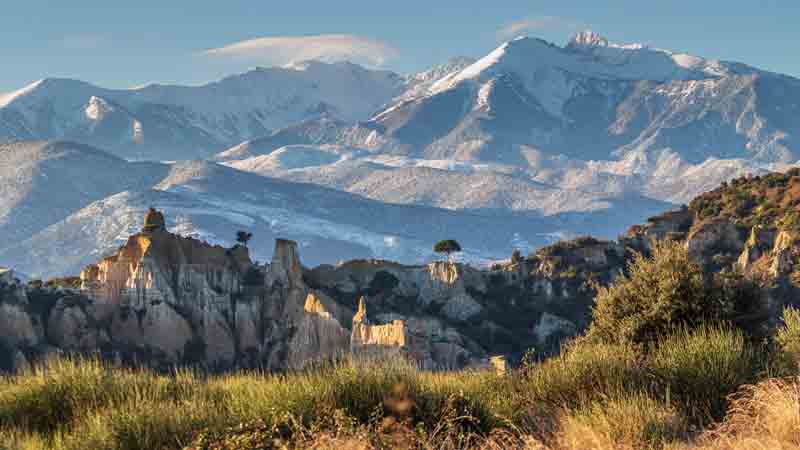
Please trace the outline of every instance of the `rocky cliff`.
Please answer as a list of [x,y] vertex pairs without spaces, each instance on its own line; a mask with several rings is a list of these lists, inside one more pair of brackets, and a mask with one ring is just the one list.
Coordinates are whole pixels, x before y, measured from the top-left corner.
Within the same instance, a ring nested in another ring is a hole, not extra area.
[[[550,256],[535,257],[486,270],[440,261],[424,266],[406,266],[386,261],[360,260],[308,269],[302,266],[296,242],[277,239],[271,262],[260,267],[251,262],[246,246],[225,248],[166,232],[162,214],[149,211],[142,231],[133,235],[116,252],[83,269],[78,282],[61,280],[23,285],[8,271],[2,273],[0,312],[3,369],[13,369],[54,352],[97,353],[118,362],[164,368],[183,363],[218,370],[237,367],[296,368],[314,360],[334,358],[349,353],[403,354],[429,369],[486,365],[493,354],[519,353],[550,338],[572,334],[587,321],[588,296],[577,314],[567,305],[580,287],[559,275]],[[609,262],[581,248],[582,254],[570,259],[571,263],[585,260],[598,267]]]
[[442,261],[413,267],[383,260],[356,260],[309,269],[302,266],[297,243],[278,239],[270,263],[254,265],[245,246],[225,248],[169,233],[163,228],[163,217],[149,215],[142,232],[132,235],[115,253],[84,269],[77,282],[72,279],[23,284],[8,270],[0,271],[0,369],[14,370],[55,352],[97,353],[118,362],[164,368],[187,364],[214,370],[255,367],[276,370],[302,367],[311,361],[351,354],[404,355],[426,368],[493,367],[505,356],[512,361],[531,349],[539,353],[556,352],[561,342],[587,327],[597,286],[611,283],[626,267],[633,254],[648,252],[654,239],[680,240],[710,271],[737,270],[768,285],[770,305],[775,313],[800,294],[800,169],[786,173],[736,180],[696,199],[689,205],[653,218],[612,242],[586,237],[550,245],[524,258],[516,252],[509,261],[484,269]]

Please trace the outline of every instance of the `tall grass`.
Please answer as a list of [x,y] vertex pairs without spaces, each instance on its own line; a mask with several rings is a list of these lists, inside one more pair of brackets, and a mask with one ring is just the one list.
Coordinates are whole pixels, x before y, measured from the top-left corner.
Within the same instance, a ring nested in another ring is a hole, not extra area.
[[[208,377],[182,370],[166,377],[146,370],[114,369],[95,359],[56,359],[16,376],[0,377],[0,450],[117,450],[186,449],[201,450],[285,448],[359,448],[474,449],[618,449],[729,448],[733,449],[758,447],[718,447],[724,438],[741,439],[767,432],[780,436],[780,443],[792,442],[797,431],[797,381],[775,381],[744,389],[735,397],[728,397],[744,384],[755,382],[762,373],[752,346],[741,332],[725,326],[681,330],[647,347],[630,344],[612,344],[581,338],[566,346],[560,355],[501,376],[489,371],[423,372],[404,360],[352,360],[320,365],[300,371],[277,374],[251,372]],[[778,334],[779,352],[789,352],[794,342],[788,330]],[[726,420],[692,443],[701,427],[721,418]],[[790,316],[785,330],[794,329]]]
[[692,448],[700,450],[787,450],[800,448],[800,378],[790,378],[788,379],[770,379],[755,385],[746,387],[734,398],[727,418],[721,425],[705,433]]
[[648,357],[648,365],[658,389],[683,410],[684,414],[695,424],[704,425],[720,419],[724,416],[728,406],[727,398],[742,385],[755,381],[759,369],[755,352],[740,330],[727,326],[705,326],[692,330],[685,328],[663,339]]
[[561,427],[556,440],[558,447],[569,449],[621,449],[640,450],[660,449],[686,435],[686,425],[683,416],[671,405],[653,398],[645,393],[635,392],[616,398],[596,401],[566,413],[561,420]]
[[798,373],[800,369],[800,310],[793,308],[788,308],[784,310],[782,324],[778,329],[775,339],[779,349],[778,362],[780,371],[790,374]]
[[610,393],[639,388],[646,380],[640,360],[640,355],[633,346],[625,344],[609,344],[579,339],[564,347],[560,355],[533,366],[527,369],[521,386],[523,398],[531,404],[553,407],[574,407],[591,402]]
[[305,371],[280,375],[245,373],[203,379],[191,372],[180,372],[170,377],[142,370],[112,369],[98,360],[53,360],[22,375],[0,379],[0,436],[10,449],[142,449],[181,448],[193,441],[200,430],[213,435],[239,425],[258,422],[278,437],[326,423],[337,414],[356,425],[378,423],[389,415],[421,429],[445,431],[444,425],[454,430],[483,435],[508,422],[502,415],[511,411],[503,408],[505,398],[496,389],[504,382],[490,372],[424,373],[405,361],[352,361],[320,366]]

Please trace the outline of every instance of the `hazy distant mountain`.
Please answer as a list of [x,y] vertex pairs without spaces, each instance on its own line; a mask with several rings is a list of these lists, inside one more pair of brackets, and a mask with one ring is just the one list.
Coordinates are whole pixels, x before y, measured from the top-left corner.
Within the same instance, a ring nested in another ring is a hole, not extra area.
[[0,247],[28,237],[93,202],[122,191],[148,187],[162,179],[167,172],[167,166],[156,163],[131,163],[89,146],[66,142],[26,142],[0,146],[0,237]]
[[[428,261],[432,256],[432,243],[444,236],[459,239],[466,251],[465,257],[475,261],[506,258],[513,247],[534,248],[550,241],[549,234],[560,230],[557,223],[529,217],[491,217],[428,207],[392,205],[309,184],[286,182],[235,170],[209,162],[196,161],[170,165],[150,187],[119,192],[77,208],[57,221],[16,240],[3,242],[0,246],[0,264],[11,265],[30,275],[75,273],[85,264],[115,248],[140,228],[144,210],[153,205],[165,211],[172,229],[216,243],[233,245],[236,230],[247,229],[255,233],[251,248],[259,259],[269,258],[275,237],[288,237],[299,241],[304,248],[304,260],[310,263],[334,262],[330,258],[380,257],[411,261]],[[58,199],[39,198],[33,211],[43,214],[58,203]],[[13,207],[9,210],[12,222],[20,223],[19,217],[30,213],[31,208]],[[44,167],[41,174],[55,176],[58,170]],[[54,213],[40,219],[41,224],[52,220]],[[84,157],[88,159],[103,157],[92,152]],[[75,165],[82,168],[86,161],[81,161]]]

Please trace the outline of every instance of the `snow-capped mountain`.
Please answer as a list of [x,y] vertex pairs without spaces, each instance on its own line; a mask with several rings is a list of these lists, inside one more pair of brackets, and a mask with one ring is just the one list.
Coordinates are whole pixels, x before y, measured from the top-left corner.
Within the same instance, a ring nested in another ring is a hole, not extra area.
[[[253,249],[261,259],[268,257],[274,235],[299,239],[310,262],[336,262],[325,257],[389,257],[411,263],[428,257],[431,242],[447,236],[459,239],[475,261],[507,256],[512,246],[534,247],[557,235],[590,233],[609,237],[674,203],[682,203],[728,179],[750,173],[784,169],[800,160],[800,80],[737,63],[712,60],[636,44],[618,45],[593,32],[581,32],[563,47],[529,37],[507,42],[482,59],[457,58],[423,72],[404,76],[345,63],[329,64],[313,62],[253,71],[197,87],[153,85],[131,90],[108,90],[75,80],[46,79],[13,93],[0,95],[0,141],[67,139],[78,142],[21,142],[0,148],[0,262],[33,274],[64,273],[114,246],[138,226],[142,210],[153,204],[167,210],[174,229],[228,245],[232,228],[248,228],[265,239]],[[141,159],[164,161],[205,158],[215,162],[130,162]],[[77,253],[55,257],[73,243]]]
[[[42,186],[54,195],[48,197],[33,189],[14,193],[15,202],[7,204],[3,236],[15,236],[0,242],[0,264],[11,266],[34,276],[76,273],[83,265],[116,248],[141,227],[144,213],[150,205],[165,210],[172,229],[212,242],[232,246],[237,229],[246,229],[256,234],[250,248],[260,260],[269,259],[275,237],[287,237],[299,241],[304,248],[304,260],[313,264],[334,262],[330,258],[382,257],[412,262],[428,261],[432,256],[432,244],[443,235],[458,239],[465,247],[466,257],[474,261],[485,261],[507,257],[513,246],[521,242],[531,248],[547,243],[551,234],[564,227],[556,222],[533,217],[486,216],[431,207],[394,205],[311,184],[284,181],[240,171],[210,162],[196,161],[157,165],[136,182],[126,182],[123,173],[130,172],[128,180],[134,178],[141,163],[126,162],[92,148],[66,143],[49,143],[32,152],[37,158],[29,164],[41,179],[64,187],[60,196],[58,186]],[[100,164],[117,164],[107,175],[121,178],[119,185],[104,185],[102,179],[91,178]],[[94,192],[80,191],[85,184],[99,185]],[[1,177],[4,184],[11,176],[5,174]],[[22,228],[29,221],[37,226]],[[10,151],[2,149],[0,156]]]
[[128,90],[103,89],[80,81],[65,79],[44,79],[13,93],[0,96],[0,141],[67,139],[104,147],[124,157],[162,160],[205,157],[244,140],[264,136],[274,129],[323,114],[351,121],[365,119],[404,91],[408,82],[392,72],[371,70],[349,63],[307,62],[280,68],[258,69],[198,87],[154,85]]
[[[325,133],[314,132],[324,124],[314,119],[246,144],[248,152],[231,151],[218,156],[223,161],[240,160],[267,154],[293,144],[338,146],[368,152],[359,165],[350,158],[347,163],[302,169],[308,174],[280,173],[263,165],[242,161],[234,164],[244,170],[269,171],[274,176],[302,176],[308,181],[340,187],[353,171],[372,172],[374,190],[345,187],[360,194],[389,201],[414,203],[430,196],[425,191],[430,182],[412,182],[395,196],[381,191],[380,172],[373,164],[377,156],[394,157],[420,165],[441,165],[441,161],[456,161],[461,168],[469,166],[472,173],[506,173],[511,166],[516,174],[533,182],[568,191],[600,196],[639,195],[672,202],[683,202],[723,180],[746,173],[779,169],[800,159],[800,80],[736,63],[712,60],[636,44],[618,45],[589,30],[578,34],[564,47],[533,38],[522,38],[503,44],[487,56],[425,84],[364,123],[325,123]],[[482,202],[460,201],[451,204],[479,208]],[[483,180],[489,191],[498,189],[489,176]],[[537,212],[552,214],[554,207],[532,207]],[[432,204],[449,205],[446,199],[432,199]],[[511,201],[526,210],[531,206]]]
[[579,34],[563,48],[538,39],[522,38],[508,42],[475,63],[432,84],[425,95],[394,105],[376,116],[370,123],[392,147],[394,152],[420,158],[492,161],[528,166],[537,152],[585,160],[606,159],[634,151],[653,152],[670,148],[688,162],[697,163],[709,158],[747,157],[770,162],[795,161],[800,153],[798,114],[800,110],[800,80],[761,71],[741,64],[716,61],[636,45],[615,45],[589,32]]
[[146,188],[164,177],[167,172],[167,165],[149,162],[131,163],[89,146],[66,142],[24,142],[0,145],[0,247],[27,238],[88,204],[124,190]]

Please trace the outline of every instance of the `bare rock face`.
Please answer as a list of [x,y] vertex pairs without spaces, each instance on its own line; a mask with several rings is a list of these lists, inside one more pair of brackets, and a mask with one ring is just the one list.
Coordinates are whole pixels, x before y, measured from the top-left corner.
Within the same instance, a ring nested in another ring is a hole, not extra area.
[[[81,293],[55,290],[36,294],[55,304],[47,313],[47,337],[24,301],[9,301],[9,295],[1,296],[0,337],[13,348],[44,347],[70,352],[104,352],[121,363],[134,362],[162,368],[188,363],[211,369],[248,368],[281,369],[302,367],[310,361],[333,358],[345,353],[410,357],[422,367],[432,369],[463,368],[484,362],[498,345],[506,349],[517,332],[532,338],[531,326],[513,316],[518,311],[531,314],[549,306],[551,299],[570,300],[571,291],[564,289],[561,274],[565,269],[554,263],[557,258],[523,258],[519,253],[509,266],[489,271],[447,262],[437,262],[424,266],[406,266],[388,261],[362,260],[304,270],[295,241],[277,240],[271,263],[261,268],[253,265],[244,246],[227,249],[169,233],[164,226],[163,213],[149,212],[144,230],[130,237],[118,251],[81,272]],[[611,268],[624,252],[619,244],[587,240],[572,246],[563,261],[599,270]],[[368,317],[365,297],[354,312],[352,301],[360,296],[369,296],[375,317]],[[561,332],[577,330],[559,322]],[[540,328],[554,327],[547,321]],[[474,318],[486,315],[478,324]],[[539,290],[536,283],[547,281]]]
[[289,345],[289,366],[295,368],[301,367],[312,361],[321,360],[328,360],[345,354],[349,351],[350,337],[350,332],[342,326],[343,317],[351,317],[353,312],[349,312],[324,294],[319,292],[310,291],[306,297],[302,316],[299,320],[296,331]]
[[543,313],[533,331],[536,336],[538,342],[543,345],[550,339],[555,336],[562,337],[574,335],[578,329],[575,324],[567,320],[549,313]]
[[687,246],[690,256],[696,259],[701,260],[707,259],[714,256],[715,253],[722,251],[738,251],[743,248],[744,244],[740,231],[734,223],[726,220],[717,220],[701,224],[690,233],[687,240]]
[[749,274],[753,272],[755,267],[755,263],[764,257],[769,255],[774,245],[776,238],[776,232],[765,228],[761,226],[754,226],[751,231],[749,236],[737,261],[737,266],[742,273]]
[[43,340],[44,333],[42,328],[25,309],[24,305],[16,303],[2,302],[0,306],[0,341],[10,348],[18,348],[33,347],[39,345]]
[[310,362],[318,360],[328,360],[347,353],[349,349],[350,335],[333,312],[327,309],[320,298],[322,295],[318,293],[308,293],[304,307],[304,315],[300,320],[295,333],[289,345],[289,367],[297,368],[302,367]]
[[[114,343],[144,354],[154,353],[167,362],[181,362],[202,363],[209,367],[232,367],[237,361],[237,348],[262,349],[259,340],[251,331],[260,328],[260,308],[239,308],[235,299],[244,297],[243,274],[253,268],[246,247],[240,246],[228,249],[166,232],[163,214],[152,209],[147,214],[142,232],[132,236],[116,253],[85,269],[81,274],[82,292],[95,302],[95,318],[109,317],[113,324],[110,337]],[[241,332],[234,327],[237,320],[244,324]],[[236,340],[240,338],[247,338],[242,347]],[[69,322],[76,313],[64,318]]]
[[193,342],[195,336],[188,320],[176,312],[174,308],[167,303],[161,302],[144,309],[136,310],[129,308],[122,308],[116,311],[113,317],[111,326],[112,334],[111,338],[115,346],[143,353],[155,353],[154,357],[161,359],[165,362],[175,364],[193,358],[186,352],[192,348],[189,344]]
[[282,239],[277,239],[271,263],[268,270],[266,282],[267,286],[272,286],[277,282],[287,287],[300,286],[304,284],[302,280],[303,271],[298,254],[296,242]]
[[350,345],[351,352],[358,354],[370,352],[375,353],[391,354],[398,353],[408,343],[406,326],[404,321],[395,319],[392,323],[383,325],[372,325],[367,317],[366,300],[363,296],[359,301],[359,306],[357,311],[353,318]]
[[106,330],[98,327],[92,309],[91,305],[79,298],[61,298],[50,313],[47,325],[47,330],[49,339],[59,344],[59,348],[71,352],[92,351],[111,342]]
[[798,248],[798,237],[789,231],[780,231],[776,237],[774,246],[771,253],[771,257],[770,274],[774,277],[778,277],[789,274],[793,269],[798,256],[800,253],[800,248]]
[[434,262],[429,265],[421,281],[419,291],[420,304],[427,305],[434,303],[443,305],[442,312],[451,319],[464,321],[480,313],[483,308],[468,292],[468,287],[476,291],[485,292],[486,288],[483,276],[475,269],[461,265],[445,262]]
[[204,359],[207,364],[212,367],[231,367],[235,364],[236,358],[236,345],[234,333],[229,322],[226,318],[219,310],[213,309],[205,309],[199,322],[202,324],[200,338],[204,345]]
[[208,304],[225,301],[230,294],[240,290],[240,270],[249,264],[249,257],[244,253],[233,254],[218,246],[211,246],[200,241],[163,232],[153,232],[131,236],[123,247],[115,254],[104,259],[96,265],[88,267],[81,272],[82,290],[86,295],[98,301],[118,305],[145,306],[148,302],[164,301],[174,304]]

